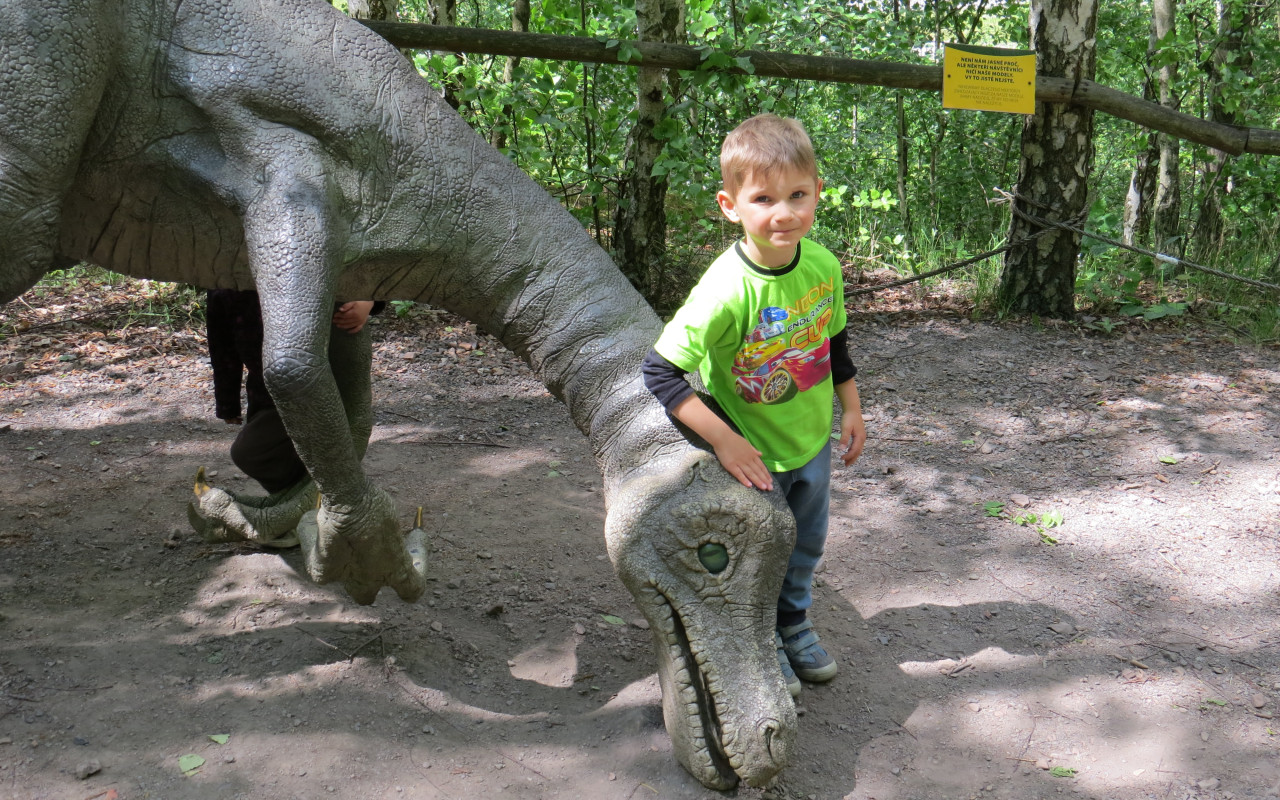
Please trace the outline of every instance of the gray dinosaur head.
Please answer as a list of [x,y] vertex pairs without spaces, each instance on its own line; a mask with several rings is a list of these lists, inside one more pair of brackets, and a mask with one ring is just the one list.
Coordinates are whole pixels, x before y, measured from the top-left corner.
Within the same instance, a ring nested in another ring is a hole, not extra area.
[[681,764],[707,786],[726,790],[741,780],[753,786],[765,785],[788,763],[796,728],[796,710],[778,669],[774,639],[776,601],[795,536],[794,519],[779,495],[742,487],[706,452],[686,449],[656,458],[632,475],[611,495],[606,531],[609,554],[617,572],[649,622],[654,635],[666,726]]

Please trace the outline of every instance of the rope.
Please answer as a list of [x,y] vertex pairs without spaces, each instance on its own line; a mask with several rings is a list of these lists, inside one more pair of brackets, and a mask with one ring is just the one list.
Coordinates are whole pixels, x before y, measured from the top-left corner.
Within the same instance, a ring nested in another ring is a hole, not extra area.
[[[1093,233],[1066,222],[1052,222],[1025,212],[1010,204],[1013,212],[1027,221],[1045,228],[1059,228],[1152,258],[1156,261],[1192,269],[1221,278],[1238,282],[1259,288],[1280,291],[1280,285],[1229,273],[1174,256],[1138,247],[1107,237]],[[1035,205],[1040,205],[1020,195],[1013,194],[1008,196]]]
[[1052,210],[1042,204],[1020,195],[996,188],[996,192],[1003,198],[996,202],[1009,202],[1012,213],[1040,228],[1037,232],[1001,246],[961,261],[910,277],[870,287],[846,291],[846,296],[857,296],[912,283],[953,271],[1006,252],[1056,230],[1064,230],[1140,254],[1148,256],[1159,262],[1192,269],[1221,278],[1235,281],[1259,288],[1280,292],[1280,285],[1232,274],[1210,267],[1169,255],[1141,248],[1087,231],[1073,222],[1084,218],[1088,213],[1079,214],[1072,222],[1055,222],[1029,214],[1017,207],[1013,200],[1021,200],[1027,204]]

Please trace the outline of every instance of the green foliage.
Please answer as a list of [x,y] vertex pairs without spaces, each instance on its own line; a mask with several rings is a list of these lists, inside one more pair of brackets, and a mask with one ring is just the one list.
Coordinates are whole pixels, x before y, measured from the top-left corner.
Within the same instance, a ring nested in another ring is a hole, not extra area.
[[1058,544],[1058,540],[1049,534],[1049,530],[1061,526],[1064,522],[1064,516],[1057,510],[1040,513],[1027,511],[1011,512],[1007,509],[1006,504],[1000,501],[988,501],[983,504],[984,516],[990,518],[1006,519],[1019,526],[1030,527],[1036,531],[1041,542],[1050,546]]
[[[825,186],[813,237],[850,263],[916,274],[999,244],[1008,228],[1008,208],[992,202],[995,188],[1017,187],[1021,116],[942,108],[937,93],[759,77],[745,51],[778,51],[931,66],[940,63],[944,42],[1029,48],[1024,2],[906,4],[867,0],[846,3],[686,0],[686,41],[702,52],[702,67],[676,75],[666,117],[654,133],[663,146],[650,177],[667,180],[670,272],[660,304],[677,301],[723,245],[737,234],[720,219],[713,196],[719,187],[718,150],[724,135],[743,118],[766,111],[799,118],[814,141]],[[506,58],[441,52],[418,54],[414,62],[430,82],[451,92],[466,119],[569,208],[607,248],[629,166],[629,136],[635,123],[636,74],[644,59],[631,43],[636,37],[634,0],[546,0],[534,7],[533,32],[591,37],[618,48],[622,66],[521,59],[509,84],[501,79]],[[1227,325],[1254,341],[1275,341],[1279,322],[1263,295],[1086,239],[1077,272],[1078,301],[1094,329],[1109,332],[1124,322],[1150,322],[1186,313],[1207,297]],[[1149,52],[1150,5],[1102,4],[1099,9],[1096,81],[1139,97],[1160,66],[1177,65],[1173,91],[1185,113],[1208,117],[1211,85],[1205,66],[1221,43],[1216,33],[1217,5],[1207,0],[1179,3],[1176,29]],[[1222,246],[1211,248],[1220,267],[1258,278],[1275,271],[1265,255],[1277,251],[1280,159],[1244,155],[1229,163],[1230,194],[1223,206]],[[1245,125],[1280,126],[1280,94],[1273,90],[1280,67],[1280,20],[1238,0],[1225,5],[1242,23],[1239,46],[1219,67],[1213,100]],[[1097,113],[1089,230],[1118,240],[1134,159],[1148,144],[1147,130]],[[1185,142],[1181,150],[1183,197],[1181,244],[1190,253],[1197,208],[1210,183],[1203,175],[1209,150]],[[1002,261],[998,257],[942,279],[971,298],[975,313],[1000,313],[995,301]],[[460,25],[509,29],[510,4],[481,0],[458,7]],[[902,97],[906,191],[898,193],[898,97]],[[426,0],[402,0],[401,18],[427,20],[431,11]]]

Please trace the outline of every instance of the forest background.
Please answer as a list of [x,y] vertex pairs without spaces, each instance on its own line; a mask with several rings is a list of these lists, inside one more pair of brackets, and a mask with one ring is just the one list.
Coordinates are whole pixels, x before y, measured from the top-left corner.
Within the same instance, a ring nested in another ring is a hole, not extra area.
[[[1025,49],[1041,45],[1028,18],[1053,17],[1090,37],[1064,57],[1089,59],[1080,77],[1215,123],[1264,129],[1280,127],[1280,4],[1272,0],[1161,0],[1117,3],[1071,2],[797,2],[783,5],[719,0],[513,0],[509,2],[404,0],[398,5],[336,2],[353,16],[584,37],[620,47],[627,62],[627,43],[638,39],[692,44],[704,55],[704,68],[687,71],[463,53],[405,51],[470,124],[575,213],[661,313],[671,310],[737,232],[716,214],[719,143],[735,124],[758,112],[798,117],[814,139],[825,187],[812,237],[839,255],[856,283],[865,272],[911,277],[971,258],[1011,241],[1010,193],[1018,190],[1030,116],[942,108],[939,92],[756,76],[743,53],[767,51],[937,67],[946,42]],[[1153,319],[1198,309],[1257,342],[1280,338],[1280,318],[1271,291],[1185,266],[1185,261],[1266,283],[1280,278],[1276,160],[1265,155],[1233,155],[1099,113],[1088,126],[1087,193],[1076,216],[1092,236],[1075,236],[1070,245],[1066,307],[1024,302],[1008,285],[1008,255],[998,255],[930,280],[970,299],[975,316],[1042,310],[1055,317],[1080,309],[1085,325],[1109,331],[1133,318]]]

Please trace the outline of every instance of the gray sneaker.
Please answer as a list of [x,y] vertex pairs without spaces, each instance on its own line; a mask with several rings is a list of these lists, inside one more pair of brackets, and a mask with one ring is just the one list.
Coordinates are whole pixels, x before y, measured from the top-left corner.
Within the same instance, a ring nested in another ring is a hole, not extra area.
[[777,634],[782,643],[780,653],[784,653],[797,678],[816,683],[830,681],[838,671],[837,664],[820,643],[819,638],[810,621],[806,619],[797,625],[779,628]]
[[779,634],[775,629],[775,641],[779,666],[789,693],[794,698],[798,697],[802,689],[802,684],[793,669],[784,648],[784,644]]

